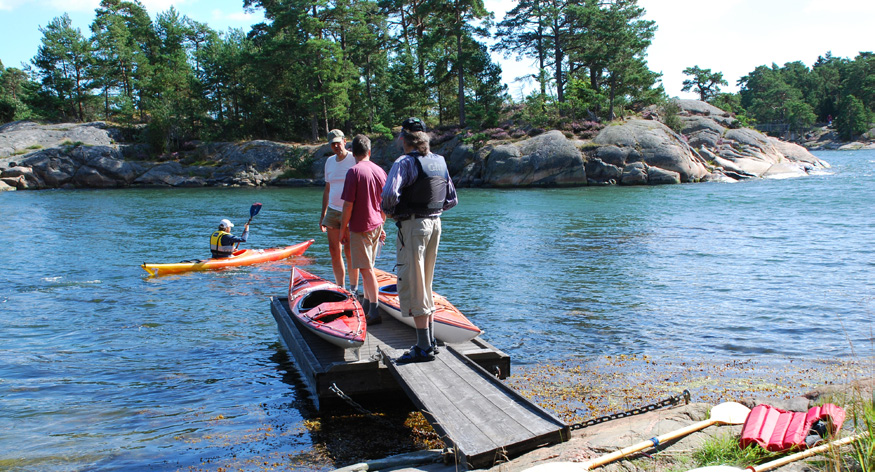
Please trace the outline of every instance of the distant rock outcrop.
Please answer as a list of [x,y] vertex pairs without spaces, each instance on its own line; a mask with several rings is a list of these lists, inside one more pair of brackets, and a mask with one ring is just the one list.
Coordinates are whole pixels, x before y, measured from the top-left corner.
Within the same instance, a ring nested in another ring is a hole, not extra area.
[[704,161],[710,167],[713,179],[726,176],[732,179],[737,179],[783,175],[804,175],[812,170],[829,166],[801,146],[773,138],[749,128],[733,128],[735,121],[727,114],[712,106],[703,110],[701,102],[693,100],[677,100],[681,110],[682,133],[686,138],[690,146]]
[[[432,150],[444,156],[456,186],[516,187],[602,185],[654,185],[706,181],[734,181],[746,178],[800,176],[818,168],[829,167],[803,147],[773,138],[751,129],[737,127],[737,122],[730,114],[698,100],[678,100],[680,129],[677,133],[659,120],[661,110],[649,109],[642,118],[629,119],[604,126],[594,123],[579,135],[582,125],[575,123],[564,131],[507,132],[499,128],[491,135],[502,139],[473,141],[471,133],[443,134]],[[146,145],[122,141],[127,133],[103,123],[41,125],[27,122],[17,122],[0,126],[0,189],[155,187],[302,185],[322,185],[324,161],[333,154],[327,144],[303,145],[267,141],[187,143],[183,151],[151,157]],[[376,139],[371,159],[387,170],[401,152],[395,141]]]

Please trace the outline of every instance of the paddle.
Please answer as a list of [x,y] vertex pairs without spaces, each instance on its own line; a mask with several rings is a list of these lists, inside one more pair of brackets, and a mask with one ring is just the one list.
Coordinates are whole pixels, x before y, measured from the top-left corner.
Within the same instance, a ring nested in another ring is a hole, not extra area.
[[634,453],[656,446],[664,442],[684,436],[718,423],[727,424],[742,424],[746,419],[750,409],[736,402],[724,402],[711,409],[711,418],[688,426],[627,447],[584,463],[558,462],[544,464],[528,469],[523,472],[534,472],[585,471],[611,462]]
[[832,448],[836,448],[853,442],[860,438],[863,434],[859,434],[846,437],[842,439],[834,441],[772,461],[756,466],[751,466],[744,469],[728,466],[711,466],[694,469],[688,472],[761,472],[768,471],[795,461],[819,454]]
[[[250,217],[246,224],[250,224],[255,215],[256,215],[260,212],[262,205],[261,203],[255,202],[250,208]],[[235,246],[236,251],[238,246],[239,248],[239,241]]]

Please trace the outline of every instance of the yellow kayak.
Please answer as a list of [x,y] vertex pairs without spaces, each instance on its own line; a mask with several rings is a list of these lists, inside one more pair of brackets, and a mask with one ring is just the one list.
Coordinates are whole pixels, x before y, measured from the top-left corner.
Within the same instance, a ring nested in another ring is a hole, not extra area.
[[235,251],[231,256],[224,258],[213,258],[204,260],[184,261],[176,263],[151,264],[145,263],[140,266],[152,276],[182,273],[192,271],[213,270],[228,267],[251,265],[271,261],[281,260],[289,257],[303,254],[314,241],[313,239],[290,246],[265,249],[246,249]]

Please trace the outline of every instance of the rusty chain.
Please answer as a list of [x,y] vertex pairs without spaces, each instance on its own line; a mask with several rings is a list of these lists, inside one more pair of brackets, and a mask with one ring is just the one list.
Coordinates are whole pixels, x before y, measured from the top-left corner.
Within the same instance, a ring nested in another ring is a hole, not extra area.
[[596,418],[583,422],[569,425],[571,430],[576,430],[613,420],[641,414],[665,407],[679,404],[683,400],[687,405],[690,401],[690,392],[686,389],[680,394],[655,403],[625,411]]

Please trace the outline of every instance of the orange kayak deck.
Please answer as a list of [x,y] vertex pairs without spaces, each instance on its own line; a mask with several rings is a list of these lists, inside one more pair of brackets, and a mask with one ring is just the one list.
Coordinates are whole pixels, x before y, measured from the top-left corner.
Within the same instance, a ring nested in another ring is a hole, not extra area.
[[159,263],[155,264],[145,263],[140,266],[152,276],[175,274],[194,271],[213,270],[229,267],[252,265],[272,261],[281,260],[289,257],[301,255],[314,243],[312,239],[294,245],[267,249],[246,249],[235,251],[232,256],[224,258],[213,258],[204,260],[186,261],[175,263]]
[[[435,336],[438,340],[448,343],[457,343],[469,341],[483,332],[444,297],[436,293],[433,293],[436,310],[434,316]],[[401,316],[400,304],[397,291],[397,278],[394,274],[378,269],[374,269],[376,275],[379,294],[378,295],[381,307],[384,311],[406,325],[413,327],[413,318]]]

